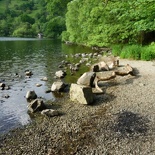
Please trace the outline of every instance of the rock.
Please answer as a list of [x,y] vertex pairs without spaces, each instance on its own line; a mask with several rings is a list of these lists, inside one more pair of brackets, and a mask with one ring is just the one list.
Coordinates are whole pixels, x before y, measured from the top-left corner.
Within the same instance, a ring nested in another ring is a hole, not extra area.
[[91,66],[91,71],[95,72],[104,71],[108,71],[109,69],[108,65],[103,61],[98,62],[100,63],[96,63]]
[[112,79],[116,77],[116,75],[114,71],[109,71],[105,72],[98,72],[96,73],[96,77],[94,81],[95,87],[95,88],[101,92],[103,92],[101,88],[99,88],[98,83],[100,81],[106,81]]
[[25,73],[26,76],[29,76],[33,75],[32,71],[26,70]]
[[58,111],[51,109],[44,109],[46,110],[42,110],[41,113],[43,115],[45,115],[49,117],[52,117],[60,115]]
[[109,69],[108,65],[103,61],[100,61],[98,64],[99,67],[99,71],[108,71]]
[[45,93],[50,93],[52,91],[50,90],[45,90]]
[[6,94],[1,97],[5,98],[7,98],[11,97],[7,94]]
[[5,86],[4,88],[5,90],[9,90],[10,88],[10,86]]
[[96,73],[94,72],[86,72],[77,80],[77,84],[81,85],[90,86],[92,87],[93,85],[94,80],[96,76]]
[[51,91],[56,91],[60,92],[63,91],[66,85],[61,81],[57,81],[53,83],[51,87]]
[[106,81],[112,79],[116,77],[116,75],[114,71],[109,71],[105,72],[98,72],[97,71],[95,80],[98,79],[100,81]]
[[107,65],[109,69],[114,69],[114,68],[119,66],[119,58],[117,57],[115,57],[111,55],[112,56],[105,56],[100,58],[100,61],[104,61]]
[[37,96],[35,92],[36,91],[28,91],[26,95],[26,99],[28,100],[32,100],[37,98]]
[[93,64],[95,65],[91,66],[91,71],[95,72],[99,72],[99,65],[97,64]]
[[133,68],[128,64],[126,66],[120,67],[115,71],[116,75],[124,76],[125,75],[131,74],[132,76],[133,72]]
[[42,84],[37,83],[36,86],[38,87],[42,86]]
[[68,65],[71,72],[76,71],[80,70],[79,69],[79,67],[80,63],[76,63],[78,64],[70,64]]
[[48,78],[46,77],[41,78],[40,80],[44,81],[48,81]]
[[0,87],[4,87],[3,88],[5,87],[5,83],[0,83]]
[[37,99],[33,100],[33,101],[29,103],[28,108],[28,110],[32,113],[39,111],[41,111],[45,109],[46,107],[43,101],[44,100],[38,99]]
[[60,70],[56,72],[55,75],[57,78],[63,78],[67,75],[65,71]]
[[91,87],[87,87],[82,85],[75,84],[71,84],[70,91],[70,93],[69,91],[71,101],[80,102],[78,103],[85,104],[89,104],[93,103],[94,98],[93,96],[92,89]]

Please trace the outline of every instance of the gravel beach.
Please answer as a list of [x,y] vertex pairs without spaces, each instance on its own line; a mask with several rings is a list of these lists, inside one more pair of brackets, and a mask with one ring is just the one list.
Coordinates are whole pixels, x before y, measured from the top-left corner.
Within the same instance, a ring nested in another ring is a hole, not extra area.
[[3,155],[70,155],[74,154],[79,155],[155,155],[155,69],[154,62],[150,61],[139,61],[120,59],[120,65],[130,64],[135,70],[135,76],[130,75],[124,76],[118,76],[113,80],[106,82],[100,82],[99,84],[105,93],[95,93],[95,102],[91,105],[83,105],[71,102],[68,95],[52,104],[53,108],[61,111],[61,116],[52,117],[50,118],[39,115],[33,116],[34,120],[31,124],[13,131],[8,134],[1,137],[0,140],[0,154]]

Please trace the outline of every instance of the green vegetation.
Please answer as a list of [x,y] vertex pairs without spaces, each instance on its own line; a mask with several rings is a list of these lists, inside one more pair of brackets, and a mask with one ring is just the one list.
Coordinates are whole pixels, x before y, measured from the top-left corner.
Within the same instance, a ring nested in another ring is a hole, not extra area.
[[[144,45],[148,45],[155,40],[155,19],[154,21],[155,13],[155,5],[154,0],[104,0],[105,1],[97,0],[74,0],[68,4],[68,10],[66,16],[66,24],[67,30],[62,33],[62,40],[84,45],[89,46],[99,46],[97,47],[111,46],[117,44],[121,44],[121,48],[120,52],[122,58],[128,58],[149,60],[155,58],[153,53],[154,45],[146,46]],[[119,53],[116,49],[114,53]]]
[[112,46],[112,51],[115,57],[116,56],[120,56],[120,58],[132,59],[139,60],[151,60],[155,59],[155,44],[153,41],[150,45],[144,46],[136,44],[134,45],[116,45]]
[[62,31],[66,30],[65,21],[65,15],[67,7],[67,3],[71,0],[67,0],[64,2],[61,0],[12,0],[0,0],[0,36],[5,36],[26,37],[37,37],[37,33],[41,33],[46,37],[53,38],[57,38],[61,36]]
[[74,0],[68,4],[68,11],[66,15],[66,22],[67,30],[63,36],[63,40],[67,40],[73,42],[84,44],[90,46],[101,46],[99,47],[107,46],[113,44],[123,43],[134,44],[146,44],[154,39],[155,31],[155,24],[154,20],[155,14],[155,5],[154,0],[119,0],[121,1],[115,0],[107,0],[103,1],[99,0]]

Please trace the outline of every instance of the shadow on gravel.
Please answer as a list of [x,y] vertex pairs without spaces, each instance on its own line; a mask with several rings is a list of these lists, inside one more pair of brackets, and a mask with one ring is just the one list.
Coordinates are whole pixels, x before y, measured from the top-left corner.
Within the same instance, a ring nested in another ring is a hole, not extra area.
[[143,117],[138,114],[133,113],[129,111],[123,111],[125,112],[118,113],[117,116],[117,122],[114,124],[113,129],[119,136],[120,138],[137,137],[141,135],[144,135],[145,136],[148,130],[148,126],[149,120],[147,118]]
[[106,104],[108,102],[114,101],[113,100],[117,97],[111,93],[104,93],[99,95],[94,93],[96,95],[94,100],[93,104],[90,105],[93,106],[98,106],[104,104]]

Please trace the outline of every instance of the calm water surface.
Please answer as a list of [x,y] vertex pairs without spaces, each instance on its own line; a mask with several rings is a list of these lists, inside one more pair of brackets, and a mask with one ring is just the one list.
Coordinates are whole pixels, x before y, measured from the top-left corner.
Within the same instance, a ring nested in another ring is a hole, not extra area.
[[[10,130],[15,128],[19,126],[25,125],[31,121],[30,117],[27,113],[27,102],[25,98],[26,92],[29,90],[35,90],[36,94],[40,97],[42,97],[47,100],[54,100],[57,98],[51,93],[46,94],[45,91],[49,89],[54,81],[54,74],[57,69],[58,71],[58,65],[61,61],[65,59],[65,54],[74,54],[80,52],[90,52],[90,49],[85,48],[77,46],[70,46],[62,44],[59,40],[38,39],[24,38],[10,38],[0,37],[0,82],[4,82],[5,84],[10,86],[12,88],[9,90],[0,90],[0,134],[8,132]],[[32,78],[26,78],[24,73],[27,69],[33,72]],[[47,77],[49,81],[43,81],[39,80],[43,77]],[[36,83],[42,84],[42,87],[36,87]],[[4,95],[9,95],[9,98],[5,98]]]

